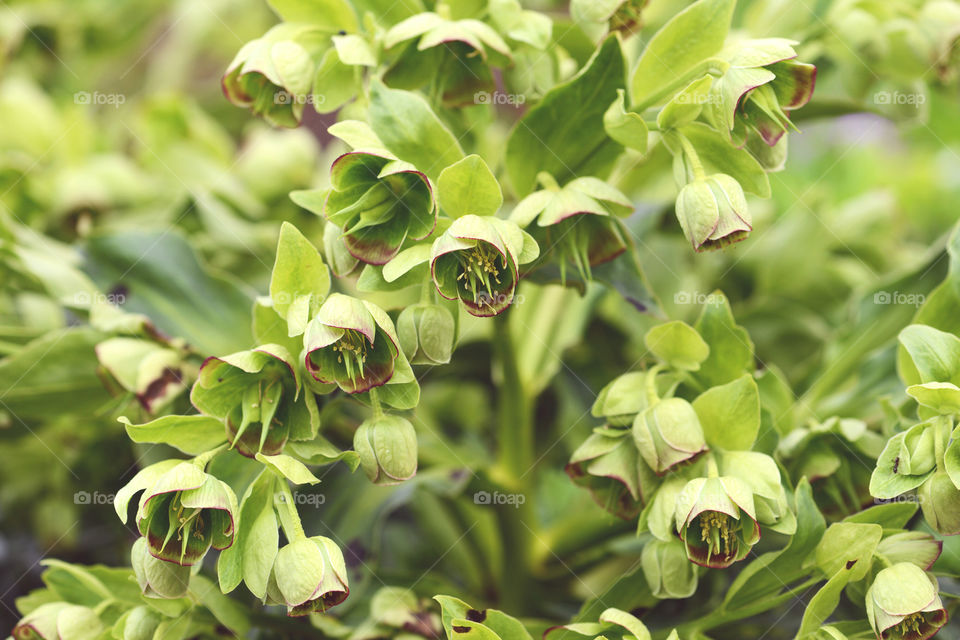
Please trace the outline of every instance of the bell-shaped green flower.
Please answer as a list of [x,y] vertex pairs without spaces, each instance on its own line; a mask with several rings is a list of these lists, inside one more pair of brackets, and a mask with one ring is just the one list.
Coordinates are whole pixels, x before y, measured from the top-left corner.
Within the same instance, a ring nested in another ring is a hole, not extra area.
[[134,492],[140,488],[146,489],[140,501],[136,519],[138,529],[145,538],[147,550],[156,558],[188,567],[199,561],[211,547],[220,550],[227,548],[233,543],[235,515],[237,511],[237,499],[229,485],[203,471],[200,466],[191,462],[179,462],[158,476],[153,483],[145,487],[138,486],[142,474],[151,470],[150,466],[137,475],[125,489],[132,487]]
[[749,213],[743,189],[737,180],[726,174],[714,174],[706,177],[695,179],[682,188],[676,201],[676,215],[684,233],[696,251],[712,250],[721,248],[746,238],[752,228],[752,219]]
[[282,23],[269,30],[263,36],[244,45],[229,65],[221,81],[224,94],[235,105],[248,108],[274,126],[295,127],[299,124],[306,103],[312,88],[318,62],[326,46],[323,32],[308,25],[293,23]]
[[946,624],[947,614],[939,597],[937,580],[912,563],[897,563],[878,572],[866,595],[865,602],[868,620],[878,638],[893,640],[924,640],[930,638]]
[[643,573],[655,597],[663,599],[677,599],[690,597],[696,591],[698,580],[698,568],[696,564],[689,562],[684,545],[680,540],[675,539],[664,541],[654,539],[644,546],[641,558]]
[[795,61],[797,54],[793,48],[794,42],[779,38],[768,38],[733,42],[719,56],[730,64],[724,74],[713,82],[705,108],[707,118],[718,130],[726,132],[736,146],[744,146],[750,132],[756,133],[767,145],[774,146],[792,125],[788,113],[807,104],[812,96],[816,77],[816,66]]
[[510,47],[493,27],[477,19],[453,19],[448,8],[438,4],[435,11],[421,12],[392,26],[384,36],[383,43],[386,49],[400,52],[383,77],[387,85],[410,88],[429,82],[435,76],[425,73],[426,69],[456,69],[452,73],[440,74],[436,88],[446,106],[460,106],[465,104],[489,102],[476,95],[487,96],[497,88],[490,66],[495,66],[503,69],[510,65],[512,58]]
[[708,449],[698,416],[690,403],[680,398],[667,398],[655,404],[636,416],[632,428],[633,439],[640,454],[644,460],[658,475],[662,475],[679,464],[693,459]]
[[546,188],[531,194],[518,203],[509,219],[529,230],[538,244],[549,247],[557,253],[561,272],[561,280],[565,281],[567,264],[573,265],[585,280],[590,279],[592,266],[614,259],[626,250],[627,244],[615,216],[628,216],[634,209],[630,200],[618,190],[602,180],[591,177],[576,178],[560,188],[550,174],[542,173],[537,177]]
[[385,312],[374,304],[341,294],[336,293],[329,296],[307,328],[304,336],[306,370],[319,382],[336,384],[346,393],[359,393],[387,383],[393,375],[399,351],[398,346],[399,342],[393,323]]
[[292,423],[310,423],[309,410],[296,399],[301,390],[294,362],[287,349],[279,345],[267,344],[252,350],[207,359],[202,366],[198,379],[191,392],[191,401],[201,412],[224,420],[229,441],[245,456],[254,457],[257,452],[272,456],[281,452],[290,434]]
[[884,537],[878,545],[876,550],[876,554],[883,557],[890,563],[910,562],[925,570],[929,570],[939,557],[942,551],[943,542],[932,535],[922,531],[904,531]]
[[348,576],[342,552],[334,541],[321,535],[292,541],[277,552],[267,586],[267,604],[283,604],[287,606],[288,616],[303,616],[312,613],[322,613],[345,600],[349,594]]
[[141,537],[134,544],[131,551],[131,564],[137,581],[144,596],[150,598],[173,599],[185,596],[188,590],[191,572],[191,567],[161,560],[151,555],[146,539]]
[[917,494],[925,519],[932,528],[942,535],[955,535],[960,534],[960,490],[955,486],[950,477],[945,471],[938,471],[924,481],[920,487]]
[[599,427],[574,452],[564,470],[576,484],[589,490],[594,500],[607,511],[626,520],[634,519],[640,511],[642,505],[656,490],[659,481],[650,468],[641,460],[628,430],[608,427]]
[[724,568],[746,557],[750,549],[760,539],[760,528],[755,516],[753,494],[749,486],[740,479],[728,476],[693,479],[687,483],[677,497],[675,511],[676,528],[686,547],[688,559],[697,564],[712,568]]
[[417,468],[417,439],[415,429],[409,421],[399,416],[389,415],[381,415],[370,418],[362,423],[355,433],[353,444],[365,474],[374,484],[385,485],[397,484],[415,476]]
[[456,341],[456,321],[452,313],[442,305],[434,304],[416,304],[405,308],[397,318],[396,327],[402,350],[412,364],[436,365],[449,363]]
[[752,489],[757,522],[770,530],[787,535],[795,534],[797,525],[796,516],[790,507],[786,491],[782,485],[780,469],[773,457],[764,453],[753,451],[719,451],[715,453],[720,475],[737,477]]
[[[386,151],[363,150],[346,153],[335,160],[331,168],[331,188],[322,199],[316,192],[294,192],[291,196],[294,201],[317,214],[323,213],[330,222],[343,229],[343,239],[350,254],[364,262],[377,265],[384,264],[396,255],[407,238],[418,240],[430,235],[436,223],[436,205],[432,188],[426,176],[409,163],[398,160]],[[322,201],[322,212],[318,205]]]
[[57,640],[73,638],[98,638],[103,631],[104,625],[94,610],[88,607],[62,602],[49,602],[39,606],[23,618],[12,630],[12,637],[16,640]]
[[518,265],[533,261],[540,252],[537,243],[514,223],[491,217],[483,217],[469,214],[455,220],[443,235],[435,240],[431,249],[431,274],[438,291],[444,297],[451,300],[460,300],[471,315],[485,317],[497,315],[508,307],[513,301],[519,277]]

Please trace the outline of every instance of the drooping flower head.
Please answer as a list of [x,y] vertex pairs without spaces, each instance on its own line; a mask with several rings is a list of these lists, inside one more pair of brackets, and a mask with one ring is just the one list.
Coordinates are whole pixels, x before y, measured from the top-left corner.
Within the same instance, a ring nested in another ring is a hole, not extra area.
[[939,596],[936,579],[914,564],[910,563],[898,563],[879,571],[867,592],[865,602],[868,619],[878,639],[889,640],[927,640],[946,624],[947,614]]
[[267,586],[267,603],[272,604],[283,604],[287,606],[288,616],[303,616],[313,613],[322,613],[345,600],[349,594],[348,576],[342,552],[334,541],[321,535],[292,541],[277,552]]
[[675,516],[677,530],[686,547],[688,558],[697,564],[712,568],[725,568],[746,557],[750,549],[760,539],[760,528],[756,518],[752,491],[748,485],[739,479],[727,476],[723,477],[697,478],[688,482],[677,497]]
[[434,242],[431,252],[431,273],[438,292],[446,298],[453,300],[459,299],[471,315],[484,317],[497,315],[512,304],[519,277],[518,265],[535,259],[538,254],[537,243],[514,223],[491,217],[482,217],[470,214],[455,220],[446,232]]
[[324,303],[306,330],[304,339],[307,371],[319,382],[334,383],[347,393],[359,393],[384,384],[393,376],[399,343],[393,324],[388,315],[374,304],[341,294],[332,294]]

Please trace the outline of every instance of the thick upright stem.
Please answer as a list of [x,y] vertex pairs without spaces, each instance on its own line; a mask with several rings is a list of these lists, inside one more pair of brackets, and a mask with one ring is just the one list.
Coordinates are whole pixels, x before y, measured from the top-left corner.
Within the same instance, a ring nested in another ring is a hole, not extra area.
[[504,537],[504,562],[501,573],[501,605],[508,611],[521,612],[531,596],[531,560],[537,527],[534,517],[532,482],[532,468],[534,464],[533,401],[521,380],[516,354],[506,314],[495,317],[493,345],[494,354],[502,376],[498,392],[497,434],[498,438],[498,466],[493,479],[506,490],[523,496],[522,505],[515,500],[498,505],[502,533]]

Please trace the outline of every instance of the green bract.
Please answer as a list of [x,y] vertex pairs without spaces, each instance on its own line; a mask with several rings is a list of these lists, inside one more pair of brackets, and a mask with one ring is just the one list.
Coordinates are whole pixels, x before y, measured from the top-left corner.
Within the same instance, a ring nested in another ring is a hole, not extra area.
[[306,369],[315,380],[327,383],[335,383],[343,390],[349,393],[359,393],[386,384],[394,374],[399,342],[392,322],[383,310],[371,303],[339,294],[332,294],[323,305],[308,327],[304,339]]
[[495,218],[467,215],[455,220],[443,234],[434,241],[430,256],[431,274],[437,289],[442,296],[451,300],[459,299],[470,314],[482,317],[497,315],[513,303],[519,277],[518,265],[535,260],[540,250],[535,241],[514,223]]

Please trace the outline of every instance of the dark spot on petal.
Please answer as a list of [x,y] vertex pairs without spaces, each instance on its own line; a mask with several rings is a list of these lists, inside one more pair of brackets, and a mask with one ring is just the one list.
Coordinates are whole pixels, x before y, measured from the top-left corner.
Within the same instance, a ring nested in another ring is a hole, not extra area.
[[486,610],[482,610],[470,609],[466,615],[467,619],[471,621],[481,623],[485,620],[486,616]]
[[848,560],[846,563],[846,569],[849,570],[859,561],[855,559],[853,560]]
[[463,626],[453,626],[452,628],[455,633],[468,633],[471,629],[471,627]]

